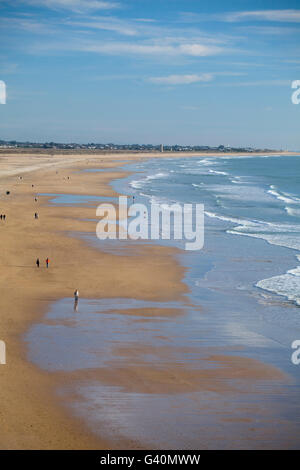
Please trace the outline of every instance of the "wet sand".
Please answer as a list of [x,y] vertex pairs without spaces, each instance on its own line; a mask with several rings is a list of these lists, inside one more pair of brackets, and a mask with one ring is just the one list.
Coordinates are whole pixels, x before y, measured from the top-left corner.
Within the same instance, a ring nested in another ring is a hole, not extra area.
[[[77,287],[84,298],[130,298],[155,301],[184,301],[188,289],[183,281],[184,269],[176,259],[177,249],[154,245],[140,246],[134,257],[129,253],[115,255],[97,249],[73,234],[95,233],[95,210],[98,202],[74,206],[59,206],[49,203],[50,197],[42,196],[35,202],[35,196],[42,193],[73,194],[113,197],[118,196],[108,183],[113,179],[127,175],[118,169],[117,159],[124,160],[124,155],[114,156],[27,156],[2,156],[0,162],[0,213],[6,214],[6,221],[0,221],[1,244],[0,257],[0,284],[2,288],[0,300],[0,339],[5,341],[7,349],[7,364],[0,366],[1,431],[0,449],[83,449],[138,448],[141,444],[137,441],[108,439],[104,429],[102,437],[93,433],[81,418],[69,412],[56,392],[58,385],[69,380],[68,374],[45,372],[28,362],[26,347],[22,338],[31,325],[41,320],[53,301],[71,296]],[[121,369],[114,366],[109,370],[90,371],[104,384],[120,385],[137,393],[150,390],[154,393],[172,393],[195,390],[222,392],[226,381],[225,394],[236,388],[234,382],[238,378],[240,390],[247,390],[249,385],[263,380],[284,382],[288,380],[278,369],[244,357],[232,358],[221,353],[216,357],[207,356],[203,363],[203,369],[195,373],[166,360],[162,369],[146,364],[132,365],[132,351],[117,351],[122,355],[126,354],[127,365]],[[111,168],[111,171],[93,173],[80,171],[89,168]],[[137,316],[156,316],[159,312],[146,309]],[[217,370],[206,370],[211,360],[218,364]],[[181,314],[175,309],[164,312],[166,317]],[[40,269],[35,266],[35,261],[38,256],[41,263]],[[50,260],[49,270],[45,266],[45,260],[48,256]],[[134,319],[136,312],[132,310],[126,312]],[[126,161],[140,156],[126,156]],[[33,219],[36,211],[39,215],[39,220]],[[163,157],[171,155],[158,154]]]

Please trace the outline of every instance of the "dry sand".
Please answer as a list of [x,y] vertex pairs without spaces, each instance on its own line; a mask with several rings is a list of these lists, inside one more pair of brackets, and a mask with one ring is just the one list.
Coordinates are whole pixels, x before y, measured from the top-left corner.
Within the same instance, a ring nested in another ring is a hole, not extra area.
[[[92,434],[80,419],[69,415],[56,395],[57,384],[64,380],[61,374],[42,372],[26,359],[26,350],[22,337],[33,322],[38,322],[46,312],[51,302],[64,297],[70,297],[77,286],[84,298],[123,297],[151,300],[183,300],[188,287],[182,282],[184,270],[175,259],[176,249],[156,246],[140,246],[133,257],[129,253],[116,256],[92,247],[73,234],[95,232],[95,222],[86,219],[95,219],[95,209],[91,204],[74,207],[56,206],[49,204],[49,198],[44,196],[34,201],[36,193],[56,193],[116,196],[109,183],[112,179],[127,174],[115,168],[125,155],[96,157],[88,155],[48,156],[8,155],[0,158],[0,213],[6,214],[6,221],[0,221],[1,244],[0,257],[0,339],[5,341],[7,349],[7,365],[0,365],[0,399],[1,403],[0,420],[0,449],[80,449],[136,448],[139,444],[128,441],[109,442]],[[285,380],[278,370],[249,359],[241,358],[229,359],[222,355],[207,360],[215,360],[218,365],[217,374],[204,370],[197,373],[170,364],[167,371],[147,367],[142,364],[132,365],[130,359],[131,355],[128,351],[128,365],[115,373],[100,370],[96,373],[106,383],[118,383],[126,389],[158,391],[164,393],[195,389],[214,390],[226,379],[227,389],[231,389],[230,381],[237,377],[248,387],[249,382],[266,378],[270,380]],[[111,168],[110,172],[100,173],[80,172],[83,168]],[[159,314],[154,310],[145,309],[142,313],[145,317]],[[42,261],[39,269],[34,265],[37,257]],[[51,266],[46,270],[45,260],[49,256]],[[34,212],[39,212],[39,220],[34,219]],[[166,309],[165,316],[172,315],[172,311]],[[124,312],[135,317],[136,311]],[[126,155],[126,159],[139,158]],[[173,315],[180,314],[175,308]]]

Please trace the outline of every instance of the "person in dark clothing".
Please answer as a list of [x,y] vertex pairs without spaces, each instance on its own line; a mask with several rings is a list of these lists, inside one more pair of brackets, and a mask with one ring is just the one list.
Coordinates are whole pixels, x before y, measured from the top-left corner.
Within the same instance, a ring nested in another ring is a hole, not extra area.
[[36,263],[36,265],[39,269],[40,263],[39,258],[37,258]]
[[49,263],[49,259],[47,256],[46,261],[46,266],[48,269]]
[[78,307],[79,293],[77,289],[76,289],[74,293],[74,311],[78,311]]

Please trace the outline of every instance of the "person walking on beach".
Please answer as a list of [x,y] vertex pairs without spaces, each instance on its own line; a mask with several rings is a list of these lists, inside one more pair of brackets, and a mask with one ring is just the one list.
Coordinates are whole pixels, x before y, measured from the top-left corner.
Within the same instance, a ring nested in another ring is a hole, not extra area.
[[35,219],[38,219],[38,214],[39,213],[35,212]]
[[74,311],[77,311],[78,309],[79,292],[77,289],[76,289],[74,292]]
[[39,268],[40,264],[39,258],[37,258],[36,263],[37,268]]
[[48,257],[46,259],[46,266],[48,269],[49,261],[50,261]]

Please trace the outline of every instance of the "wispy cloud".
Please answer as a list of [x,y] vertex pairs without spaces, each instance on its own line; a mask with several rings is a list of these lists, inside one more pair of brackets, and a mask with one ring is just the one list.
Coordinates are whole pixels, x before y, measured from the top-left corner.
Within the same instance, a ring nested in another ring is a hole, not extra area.
[[151,82],[156,84],[171,85],[185,85],[200,82],[207,82],[212,80],[214,75],[206,73],[205,74],[201,74],[199,75],[195,74],[185,75],[171,75],[163,77],[152,77],[148,79]]
[[112,17],[97,17],[93,20],[81,21],[67,21],[65,24],[72,26],[77,26],[81,28],[89,29],[111,31],[120,34],[128,36],[136,36],[139,32],[137,28],[125,21],[122,21]]
[[201,57],[214,55],[220,53],[223,49],[220,47],[210,45],[206,45],[194,43],[172,44],[161,45],[156,43],[152,44],[141,43],[109,42],[105,43],[101,42],[102,43],[89,43],[78,45],[79,50],[88,52],[92,52],[104,54],[127,55],[142,55],[147,56],[151,55],[168,56],[188,56]]
[[156,84],[169,85],[187,85],[195,83],[204,82],[210,82],[217,77],[238,76],[245,75],[244,73],[238,72],[217,71],[212,73],[192,74],[175,74],[166,76],[156,77],[151,77],[146,80]]
[[268,10],[246,11],[235,12],[219,16],[224,20],[230,22],[257,20],[269,21],[278,22],[300,22],[300,10],[288,9],[284,10]]
[[6,104],[6,85],[4,81],[0,80],[0,104]]
[[225,86],[237,86],[244,87],[242,86],[249,87],[254,87],[265,86],[269,87],[274,86],[290,86],[291,81],[289,80],[272,79],[268,80],[264,80],[252,81],[244,82],[224,83],[220,85]]
[[91,10],[107,10],[117,8],[121,5],[117,2],[110,1],[92,0],[24,0],[22,1],[30,5],[50,8],[53,9],[67,9],[72,11],[79,12]]
[[261,25],[263,26],[249,25],[238,26],[238,31],[244,32],[245,33],[249,33],[265,35],[272,36],[276,35],[283,36],[291,35],[296,33],[299,34],[299,27],[277,26]]
[[50,22],[46,23],[43,21],[36,19],[30,19],[22,17],[0,17],[0,24],[1,28],[5,28],[11,30],[17,29],[22,30],[29,33],[47,35],[47,34],[57,32],[56,28],[50,25]]

